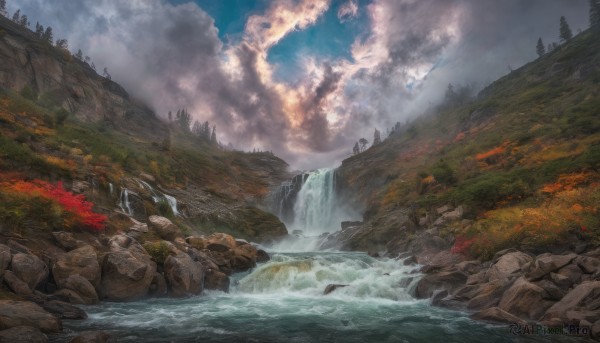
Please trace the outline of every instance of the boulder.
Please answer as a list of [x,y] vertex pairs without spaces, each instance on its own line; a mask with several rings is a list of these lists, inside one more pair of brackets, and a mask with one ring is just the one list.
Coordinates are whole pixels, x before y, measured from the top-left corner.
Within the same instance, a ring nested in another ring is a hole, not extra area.
[[463,261],[457,264],[456,263],[456,268],[460,271],[466,274],[470,275],[478,273],[482,269],[481,262],[476,260],[473,260],[469,261]]
[[12,258],[11,269],[18,278],[26,283],[32,291],[42,284],[46,282],[49,274],[49,270],[45,263],[40,260],[37,256],[31,254],[17,253]]
[[82,246],[86,245],[86,243],[80,240],[75,239],[72,233],[68,232],[61,231],[59,232],[51,232],[59,246],[68,251],[70,251]]
[[504,293],[499,303],[498,307],[503,310],[521,318],[536,320],[540,318],[551,305],[551,302],[547,301],[548,295],[541,287],[529,282],[523,277],[521,277],[515,281],[511,287]]
[[337,289],[340,288],[349,286],[350,285],[340,284],[328,284],[325,289],[323,294],[326,295],[330,294],[331,293]]
[[573,283],[569,277],[560,274],[554,273],[550,273],[550,280],[556,285],[560,288],[564,290],[570,288]]
[[467,308],[473,310],[479,310],[492,307],[497,305],[500,301],[505,290],[511,285],[510,281],[503,279],[496,279],[484,284],[480,285],[475,293],[467,303]]
[[71,290],[77,293],[82,300],[83,300],[83,304],[89,305],[99,303],[99,298],[95,288],[87,279],[78,274],[74,274],[63,280],[62,279],[60,287]]
[[86,331],[81,333],[68,342],[71,343],[107,343],[113,341],[110,335],[104,332],[100,331]]
[[81,309],[68,303],[62,301],[54,300],[49,301],[45,302],[40,305],[48,312],[53,314],[57,317],[61,319],[70,319],[74,320],[85,319],[87,318],[87,314]]
[[135,254],[128,250],[123,249],[107,253],[104,259],[102,270],[102,278],[99,289],[102,298],[115,301],[126,301],[138,299],[146,295],[156,272],[156,264],[152,261],[148,255]]
[[207,243],[206,247],[210,250],[218,252],[223,252],[232,249],[234,249],[237,245],[235,238],[230,235],[223,233],[214,233],[206,238]]
[[155,215],[151,215],[148,219],[150,229],[154,231],[158,236],[165,240],[170,241],[174,240],[177,236],[182,236],[181,230],[167,218]]
[[203,291],[204,270],[201,264],[197,262],[194,262],[190,256],[182,252],[181,252],[175,256],[171,255],[166,258],[164,265],[164,275],[172,295],[176,297],[182,297],[199,294]]
[[464,285],[467,279],[467,275],[457,270],[446,270],[431,274],[426,275],[418,281],[416,292],[417,298],[430,298],[436,290],[447,290],[449,294],[459,287]]
[[560,300],[566,293],[550,280],[549,280],[544,279],[533,283],[544,289],[549,296],[549,299],[556,301]]
[[544,276],[565,266],[569,264],[577,255],[573,254],[564,255],[560,255],[542,254],[536,258],[533,267],[531,271],[527,276],[529,280],[536,280],[540,279]]
[[9,329],[4,330],[0,331],[0,342],[21,343],[44,343],[48,342],[48,337],[44,334],[38,329],[34,327],[30,326],[16,326]]
[[34,327],[44,332],[57,332],[62,329],[62,325],[59,319],[44,310],[43,308],[32,302],[24,301],[0,300],[0,330],[8,329],[18,326],[29,326]]
[[101,271],[97,255],[93,247],[89,245],[85,245],[60,256],[52,266],[52,270],[54,278],[58,287],[63,289],[67,278],[72,275],[79,275],[84,278],[95,287],[99,286],[101,278]]
[[206,249],[207,242],[205,238],[203,237],[190,236],[185,239],[186,243],[187,243],[192,247],[198,250],[201,250]]
[[61,289],[57,291],[52,294],[52,299],[57,299],[73,304],[77,304],[84,305],[86,302],[78,293],[72,290],[68,289],[64,288],[66,289]]
[[468,276],[466,283],[466,285],[472,285],[485,283],[487,279],[486,274],[487,274],[487,270],[483,270],[479,272]]
[[511,252],[504,255],[499,258],[496,263],[489,268],[486,274],[487,280],[503,279],[521,271],[521,268],[527,263],[532,262],[533,258],[530,256],[522,252],[517,251],[515,252]]
[[123,234],[118,234],[111,237],[108,243],[108,245],[111,251],[116,251],[127,250],[131,253],[137,258],[144,259],[150,258],[147,252],[143,247],[137,240],[130,236]]
[[497,307],[492,307],[475,313],[470,317],[476,320],[492,322],[499,323],[508,323],[512,324],[515,323],[523,325],[527,323],[520,318],[513,315]]
[[205,253],[193,248],[191,248],[187,251],[190,256],[195,262],[200,262],[203,266],[205,270],[212,269],[220,270],[219,269],[219,267],[211,257]]
[[228,293],[230,285],[230,280],[228,276],[224,273],[220,272],[219,270],[213,269],[207,269],[205,275],[204,284],[204,288],[208,290],[219,290]]
[[18,295],[23,296],[31,295],[32,291],[26,283],[18,278],[12,271],[9,270],[4,273],[4,281],[13,292]]
[[258,249],[257,251],[256,258],[256,262],[258,263],[262,263],[266,262],[270,260],[270,257],[267,252],[261,249]]
[[590,274],[598,272],[600,269],[600,259],[592,257],[578,256],[574,261],[585,273],[589,273]]
[[597,311],[600,306],[600,281],[593,281],[589,282],[583,282],[566,294],[563,298],[548,309],[544,316],[545,319],[558,318],[565,320],[567,319],[567,312],[575,310],[586,310]]
[[568,264],[570,265],[565,266],[557,271],[556,274],[564,276],[568,278],[571,284],[575,284],[579,283],[580,280],[583,273],[583,272],[578,266],[573,264]]
[[7,245],[0,244],[0,276],[1,278],[3,274],[10,264],[12,257],[10,249]]
[[159,297],[163,296],[167,294],[167,286],[166,281],[164,277],[161,273],[155,272],[154,276],[151,283],[148,296]]

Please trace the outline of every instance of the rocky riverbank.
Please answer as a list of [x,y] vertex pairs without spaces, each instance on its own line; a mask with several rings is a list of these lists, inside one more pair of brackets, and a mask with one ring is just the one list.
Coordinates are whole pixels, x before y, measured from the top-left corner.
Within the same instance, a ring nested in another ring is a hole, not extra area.
[[[86,233],[54,232],[53,239],[33,239],[23,238],[14,233],[0,237],[0,341],[23,342],[48,342],[47,334],[56,334],[62,331],[62,319],[85,319],[88,315],[76,305],[96,304],[101,301],[132,301],[149,297],[186,297],[201,294],[205,289],[229,292],[229,275],[255,267],[256,263],[269,260],[268,254],[243,240],[237,240],[228,234],[216,233],[206,236],[192,236],[184,238],[181,230],[168,219],[160,216],[150,216],[146,224],[127,217],[130,222],[129,229],[110,236]],[[99,332],[86,332],[74,338],[71,342],[107,342],[110,338],[107,334]]]

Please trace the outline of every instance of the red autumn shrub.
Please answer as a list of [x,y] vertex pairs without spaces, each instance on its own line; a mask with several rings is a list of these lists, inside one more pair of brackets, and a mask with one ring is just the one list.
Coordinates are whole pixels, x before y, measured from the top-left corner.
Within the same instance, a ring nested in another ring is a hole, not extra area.
[[57,203],[62,209],[66,216],[63,223],[66,227],[81,226],[97,231],[103,229],[107,217],[93,212],[93,203],[86,201],[83,195],[77,195],[65,190],[61,181],[55,185],[40,180],[26,181],[13,179],[9,182],[0,183],[0,191],[15,194],[22,196],[35,197],[43,198]]
[[463,236],[458,236],[455,240],[454,244],[451,250],[452,253],[457,254],[468,254],[469,250],[471,246],[475,241],[475,238],[473,238],[469,239]]

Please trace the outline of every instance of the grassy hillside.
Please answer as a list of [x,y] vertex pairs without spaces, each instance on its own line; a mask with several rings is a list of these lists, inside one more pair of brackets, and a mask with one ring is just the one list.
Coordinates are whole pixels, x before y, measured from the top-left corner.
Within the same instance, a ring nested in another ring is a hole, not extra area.
[[[0,69],[0,183],[9,188],[5,181],[40,179],[54,184],[61,180],[68,189],[75,188],[76,182],[85,182],[91,186],[81,191],[94,203],[96,210],[109,215],[116,208],[120,185],[134,191],[139,195],[140,220],[146,220],[145,215],[162,214],[170,217],[186,230],[212,231],[218,228],[236,233],[236,227],[261,220],[272,224],[279,229],[284,226],[275,217],[256,208],[273,184],[277,184],[288,177],[287,163],[270,153],[248,153],[226,150],[195,135],[176,124],[161,121],[148,108],[132,99],[119,85],[98,75],[85,63],[74,58],[67,51],[52,46],[40,40],[30,32],[6,20],[0,20],[0,54],[4,63]],[[153,202],[151,193],[135,180],[146,180],[156,189],[164,190],[177,197],[185,214],[175,219],[168,205]],[[22,200],[4,198],[0,208],[0,217],[4,219],[14,218],[19,211],[34,215]],[[53,213],[40,213],[40,222],[47,221]],[[107,228],[119,228],[119,221],[109,222]],[[242,227],[243,230],[260,236],[256,229]],[[23,65],[19,56],[27,56],[27,64]],[[27,225],[26,222],[12,222],[12,226]],[[49,225],[48,229],[62,229]],[[40,83],[40,79],[53,81]],[[217,224],[212,218],[221,219]],[[0,195],[9,196],[12,191]],[[264,228],[265,233],[272,228]]]
[[501,78],[482,91],[476,99],[461,105],[441,107],[435,114],[425,116],[404,127],[382,143],[344,161],[340,169],[345,189],[358,205],[366,206],[365,218],[368,222],[409,208],[415,220],[448,203],[466,208],[466,217],[476,221],[457,224],[447,232],[467,242],[462,249],[473,254],[486,257],[507,246],[523,245],[533,248],[556,243],[575,233],[589,236],[600,243],[600,182],[600,34],[588,30],[546,55]]

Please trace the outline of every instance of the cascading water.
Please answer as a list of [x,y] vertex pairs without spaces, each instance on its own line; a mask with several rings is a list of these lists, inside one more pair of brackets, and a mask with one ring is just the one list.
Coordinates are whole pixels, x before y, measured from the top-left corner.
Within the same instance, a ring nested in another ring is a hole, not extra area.
[[296,230],[302,230],[305,235],[316,236],[328,232],[338,231],[339,227],[339,219],[336,215],[335,176],[335,169],[320,169],[310,173],[298,193],[294,207],[294,220],[292,228]]
[[150,192],[152,196],[153,201],[156,203],[160,202],[161,200],[165,200],[169,205],[174,215],[179,215],[177,207],[177,202],[176,198],[172,196],[158,191],[154,189],[151,185],[146,182],[142,180],[137,180],[138,184]]
[[[405,266],[401,260],[389,259],[374,259],[365,254],[320,252],[273,254],[272,260],[246,273],[232,275],[232,286],[229,293],[208,290],[204,295],[182,299],[164,298],[125,303],[108,302],[85,307],[89,320],[64,320],[65,332],[89,330],[106,331],[118,342],[313,342],[436,342],[442,338],[446,342],[505,342],[509,336],[508,325],[498,328],[479,324],[469,319],[467,314],[430,306],[428,300],[416,300],[410,294],[420,276],[412,271],[413,267]],[[346,285],[324,296],[324,288],[330,284]]]
[[133,216],[133,211],[130,205],[129,198],[129,190],[126,188],[121,188],[121,193],[119,197],[119,201],[118,205],[122,211],[126,213],[131,216],[132,214]]

